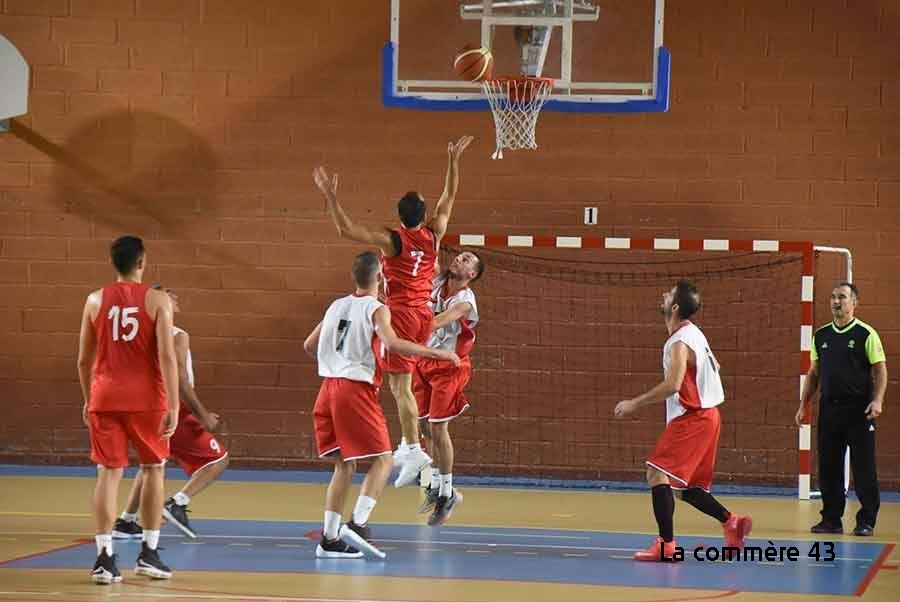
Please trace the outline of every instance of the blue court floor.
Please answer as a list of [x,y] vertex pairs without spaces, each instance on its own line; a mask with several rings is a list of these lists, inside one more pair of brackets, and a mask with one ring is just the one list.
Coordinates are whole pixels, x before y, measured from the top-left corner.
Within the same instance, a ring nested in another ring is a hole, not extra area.
[[[695,560],[693,552],[696,547],[723,546],[720,538],[680,537],[677,543],[686,550],[684,563],[635,563],[631,558],[632,553],[648,544],[648,535],[539,529],[448,527],[436,528],[408,525],[373,525],[378,544],[389,554],[386,560],[339,560],[315,558],[314,549],[320,523],[302,522],[223,520],[195,520],[203,539],[189,540],[166,530],[162,542],[164,560],[181,571],[201,571],[299,573],[333,573],[372,576],[528,581],[592,585],[608,585],[778,593],[856,595],[885,558],[890,547],[880,543],[834,542],[834,561],[817,561],[807,556],[814,540],[749,540],[748,546],[794,546],[800,550],[798,560],[712,562]],[[94,552],[94,542],[86,539],[83,543],[0,564],[0,579],[3,569],[82,569]],[[138,554],[138,542],[116,542],[121,568],[129,568]],[[824,559],[826,548],[820,540],[819,551]]]

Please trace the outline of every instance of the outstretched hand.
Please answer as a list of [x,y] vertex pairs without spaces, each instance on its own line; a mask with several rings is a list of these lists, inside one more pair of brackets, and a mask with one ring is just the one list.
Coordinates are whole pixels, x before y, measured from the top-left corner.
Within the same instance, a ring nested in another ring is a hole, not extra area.
[[338,174],[336,173],[329,177],[323,166],[317,166],[313,172],[313,178],[318,188],[328,197],[336,197],[338,185]]
[[638,406],[634,399],[619,401],[614,410],[614,414],[615,418],[623,418],[635,412]]
[[470,135],[462,136],[458,141],[448,143],[448,153],[453,160],[458,160],[461,155],[468,146],[474,139],[474,137]]

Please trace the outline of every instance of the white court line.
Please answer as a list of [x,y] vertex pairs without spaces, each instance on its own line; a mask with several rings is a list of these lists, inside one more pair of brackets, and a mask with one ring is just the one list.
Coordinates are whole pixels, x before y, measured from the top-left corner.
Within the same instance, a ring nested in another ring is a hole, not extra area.
[[478,532],[468,531],[442,531],[442,534],[451,535],[457,534],[462,535],[490,536],[493,537],[513,537],[523,538],[532,537],[536,539],[561,539],[584,540],[590,540],[591,538],[587,536],[548,535],[515,534],[490,531],[482,531]]
[[[636,552],[641,549],[619,547],[537,544],[521,543],[523,544],[459,541],[402,539],[378,537],[379,541],[385,542],[455,546],[517,547],[536,549],[584,551]],[[313,541],[305,536],[271,536],[249,535],[204,535],[203,539],[228,539],[232,540],[249,539],[265,541]],[[456,534],[519,537],[581,539],[591,539],[584,536],[572,536],[513,534],[490,532],[455,531]],[[864,557],[836,557],[832,562],[865,562],[871,564],[875,559]],[[44,532],[36,532],[23,531],[19,532],[3,532],[9,534],[25,535],[32,534],[51,534]],[[183,538],[181,534],[160,534],[166,538]],[[80,533],[52,533],[56,535],[70,535],[81,536],[85,534]],[[820,566],[820,563],[815,564],[811,563],[805,566]],[[228,544],[249,546],[253,544]],[[204,542],[197,542],[193,545],[198,545]],[[85,541],[85,545],[91,542]]]
[[167,593],[157,592],[151,593],[123,592],[111,592],[106,596],[119,598],[123,597],[132,598],[169,598],[231,600],[267,601],[276,602],[405,602],[397,600],[381,600],[354,598],[324,598],[302,597],[270,596],[259,596],[236,594],[222,594],[218,593],[212,594]]

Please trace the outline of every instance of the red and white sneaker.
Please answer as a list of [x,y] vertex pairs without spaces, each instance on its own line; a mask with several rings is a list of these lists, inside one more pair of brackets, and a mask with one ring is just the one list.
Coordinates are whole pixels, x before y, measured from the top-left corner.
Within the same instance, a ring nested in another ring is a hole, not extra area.
[[748,537],[752,529],[752,520],[750,516],[743,516],[732,513],[728,520],[723,524],[723,528],[725,540],[728,547],[736,547],[743,550],[745,542],[745,538]]
[[661,544],[662,546],[662,554],[665,558],[670,559],[674,556],[676,544],[674,540],[670,542],[664,542],[661,537],[657,537],[651,545],[646,550],[634,553],[634,560],[650,562],[664,562],[661,558]]

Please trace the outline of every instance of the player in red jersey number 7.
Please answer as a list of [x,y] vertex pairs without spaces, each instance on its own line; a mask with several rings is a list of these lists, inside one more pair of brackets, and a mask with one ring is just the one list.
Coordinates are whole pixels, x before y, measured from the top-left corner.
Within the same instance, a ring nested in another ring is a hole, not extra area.
[[[407,192],[397,204],[401,227],[394,229],[386,228],[372,229],[353,222],[337,200],[338,175],[329,176],[321,166],[313,172],[314,181],[325,197],[328,212],[341,237],[375,246],[381,251],[385,282],[386,302],[391,312],[393,328],[399,337],[422,345],[426,344],[430,335],[433,316],[430,300],[439,244],[446,231],[459,185],[458,165],[460,156],[473,140],[472,136],[465,136],[447,145],[448,163],[444,189],[431,218],[426,220],[426,205],[421,195],[414,191]],[[414,483],[420,472],[433,461],[420,446],[417,406],[413,391],[412,376],[417,359],[401,353],[388,352],[386,364],[389,385],[397,404],[403,439],[395,455],[395,461],[401,468],[394,485],[400,487]]]

